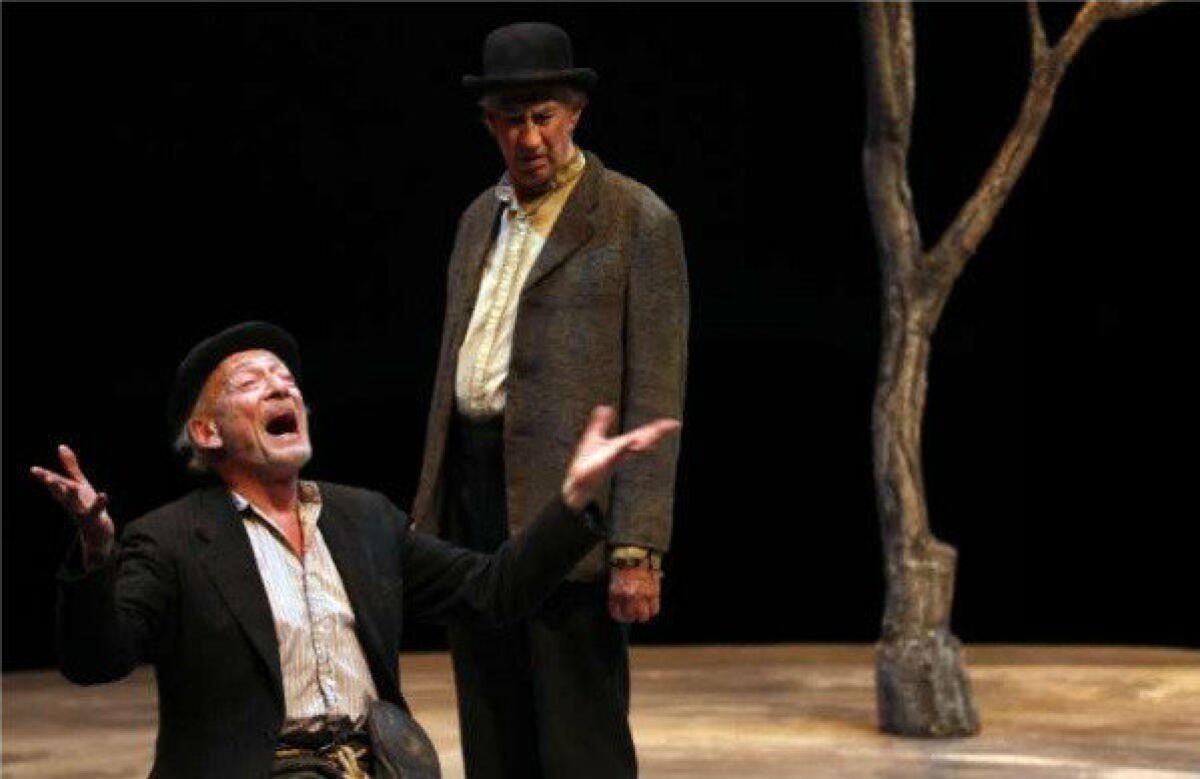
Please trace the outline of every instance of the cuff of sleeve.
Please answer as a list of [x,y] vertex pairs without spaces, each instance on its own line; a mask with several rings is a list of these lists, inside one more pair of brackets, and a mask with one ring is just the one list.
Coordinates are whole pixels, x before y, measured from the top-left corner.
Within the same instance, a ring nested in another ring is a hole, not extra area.
[[62,583],[69,584],[83,580],[109,567],[115,557],[114,550],[110,550],[106,555],[95,560],[85,561],[86,556],[83,551],[83,545],[77,537],[69,546],[67,554],[59,568],[57,578]]
[[588,528],[599,538],[607,538],[608,533],[604,517],[598,505],[594,502],[590,502],[581,513],[583,519]]
[[608,552],[608,562],[619,567],[635,567],[643,561],[648,559],[651,570],[661,570],[663,554],[659,551],[642,547],[627,545],[613,546]]

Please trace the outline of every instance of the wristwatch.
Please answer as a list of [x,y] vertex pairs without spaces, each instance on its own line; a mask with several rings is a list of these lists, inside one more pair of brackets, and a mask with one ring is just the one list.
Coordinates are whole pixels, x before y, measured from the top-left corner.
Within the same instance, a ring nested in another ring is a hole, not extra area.
[[608,566],[617,569],[630,569],[640,567],[643,563],[648,561],[649,569],[655,571],[660,571],[662,567],[662,553],[658,551],[635,546],[618,546],[610,549],[608,555]]

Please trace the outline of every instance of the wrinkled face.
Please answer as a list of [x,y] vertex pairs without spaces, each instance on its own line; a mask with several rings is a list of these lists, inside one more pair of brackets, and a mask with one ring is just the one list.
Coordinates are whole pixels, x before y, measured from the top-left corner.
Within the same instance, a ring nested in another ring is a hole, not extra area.
[[285,363],[267,350],[251,350],[230,355],[210,375],[202,392],[202,404],[207,410],[198,414],[209,427],[200,434],[216,433],[211,442],[219,447],[219,468],[224,471],[274,478],[295,476],[311,456],[306,410],[300,390]]
[[538,191],[549,183],[556,172],[570,161],[574,154],[572,134],[582,111],[555,100],[546,100],[537,103],[501,110],[488,110],[485,115],[487,125],[496,139],[505,162],[510,180],[519,191]]

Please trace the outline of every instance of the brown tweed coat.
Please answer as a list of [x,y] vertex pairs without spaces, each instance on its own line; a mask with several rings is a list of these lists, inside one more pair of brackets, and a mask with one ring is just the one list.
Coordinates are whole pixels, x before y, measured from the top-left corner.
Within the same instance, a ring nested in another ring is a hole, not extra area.
[[[514,331],[504,418],[504,452],[510,534],[521,530],[542,506],[557,495],[576,441],[594,405],[603,403],[615,406],[622,431],[661,416],[682,418],[688,326],[688,288],[680,228],[674,213],[647,187],[606,168],[589,152],[582,177],[567,201],[522,289]],[[444,487],[448,430],[453,413],[457,356],[471,318],[486,256],[498,227],[499,203],[491,187],[476,198],[460,218],[448,272],[446,310],[421,474],[412,512],[420,529],[446,536]],[[621,466],[601,504],[610,527],[610,543],[668,550],[679,437],[673,437],[658,448]],[[603,571],[603,549],[597,548],[572,571],[571,580],[595,580]]]

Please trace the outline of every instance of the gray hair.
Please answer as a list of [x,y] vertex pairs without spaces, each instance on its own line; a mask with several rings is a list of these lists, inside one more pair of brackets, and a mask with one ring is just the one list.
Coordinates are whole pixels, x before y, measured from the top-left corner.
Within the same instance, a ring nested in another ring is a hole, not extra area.
[[211,460],[209,455],[203,450],[197,447],[192,440],[188,429],[189,417],[181,426],[172,444],[172,449],[182,458],[186,458],[185,468],[188,472],[198,476],[203,476],[209,474],[211,469]]

